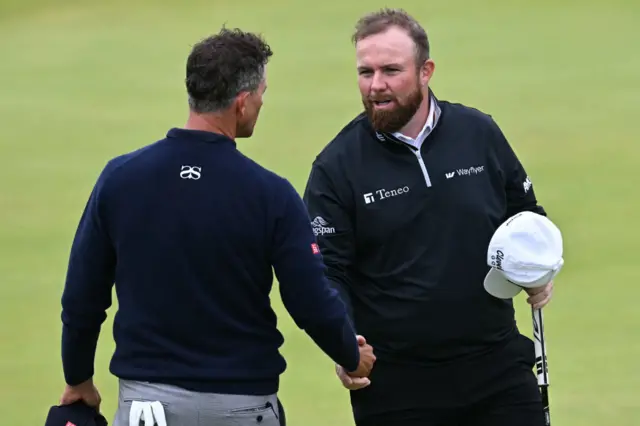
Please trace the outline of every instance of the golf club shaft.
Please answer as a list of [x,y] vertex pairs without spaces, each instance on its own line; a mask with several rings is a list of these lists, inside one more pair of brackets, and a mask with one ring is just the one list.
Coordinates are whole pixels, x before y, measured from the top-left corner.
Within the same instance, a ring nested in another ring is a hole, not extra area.
[[544,329],[543,313],[541,309],[532,309],[533,329],[536,363],[536,371],[538,383],[540,389],[545,417],[545,422],[546,426],[550,426],[550,414],[548,393],[549,389],[549,381],[547,359],[546,343]]

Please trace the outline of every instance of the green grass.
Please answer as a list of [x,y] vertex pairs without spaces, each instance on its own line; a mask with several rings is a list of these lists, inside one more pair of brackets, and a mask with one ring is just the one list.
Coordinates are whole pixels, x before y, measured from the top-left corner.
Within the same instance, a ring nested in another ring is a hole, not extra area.
[[[100,169],[109,158],[161,138],[169,127],[182,125],[187,115],[182,81],[185,58],[193,42],[226,24],[263,32],[276,52],[269,70],[269,90],[255,137],[240,143],[242,151],[289,179],[301,191],[314,155],[359,109],[350,32],[359,14],[386,4],[377,0],[365,2],[223,1],[143,1],[131,2],[0,0],[0,279],[0,340],[2,344],[0,402],[2,424],[21,426],[41,425],[49,405],[56,403],[63,386],[59,355],[59,302],[70,244],[82,207]],[[472,105],[492,114],[502,126],[527,168],[541,200],[565,234],[566,266],[557,280],[555,299],[545,312],[551,372],[551,405],[554,424],[566,426],[637,425],[640,420],[640,375],[636,369],[640,351],[638,301],[640,296],[636,241],[640,240],[636,170],[640,154],[637,142],[640,57],[637,53],[640,6],[631,0],[602,2],[565,0],[528,2],[452,0],[432,2],[396,1],[423,21],[429,32],[437,70],[432,84],[439,97]],[[286,341],[283,352],[290,363],[280,390],[292,425],[352,425],[347,394],[333,375],[332,364],[292,322],[273,293]],[[107,369],[112,349],[111,330],[112,309],[102,335],[96,362],[97,381],[104,398],[103,409],[111,421],[117,399],[116,382]],[[518,318],[525,333],[530,331],[529,312],[521,297],[518,301]]]

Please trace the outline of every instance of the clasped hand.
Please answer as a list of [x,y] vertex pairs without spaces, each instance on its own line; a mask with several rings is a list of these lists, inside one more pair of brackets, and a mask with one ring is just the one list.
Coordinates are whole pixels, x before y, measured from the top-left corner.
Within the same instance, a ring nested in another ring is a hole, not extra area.
[[370,374],[376,359],[372,346],[366,343],[366,339],[362,336],[357,336],[360,354],[360,361],[357,369],[352,372],[347,372],[341,365],[336,365],[336,372],[344,387],[350,390],[355,390],[363,388],[370,384],[369,374]]

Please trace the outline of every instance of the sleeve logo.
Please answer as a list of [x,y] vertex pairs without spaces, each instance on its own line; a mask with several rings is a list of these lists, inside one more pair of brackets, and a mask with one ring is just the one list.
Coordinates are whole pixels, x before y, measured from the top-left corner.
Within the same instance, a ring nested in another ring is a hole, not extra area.
[[335,232],[335,228],[330,226],[326,220],[319,216],[317,216],[311,223],[313,231],[316,236],[334,234]]

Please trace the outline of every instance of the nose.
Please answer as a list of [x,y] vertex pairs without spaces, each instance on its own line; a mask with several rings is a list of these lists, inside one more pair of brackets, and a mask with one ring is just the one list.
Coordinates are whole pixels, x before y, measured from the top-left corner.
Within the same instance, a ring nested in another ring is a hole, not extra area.
[[386,89],[387,85],[386,80],[384,77],[383,73],[379,71],[377,71],[372,75],[370,90],[374,92],[378,92],[383,91]]

